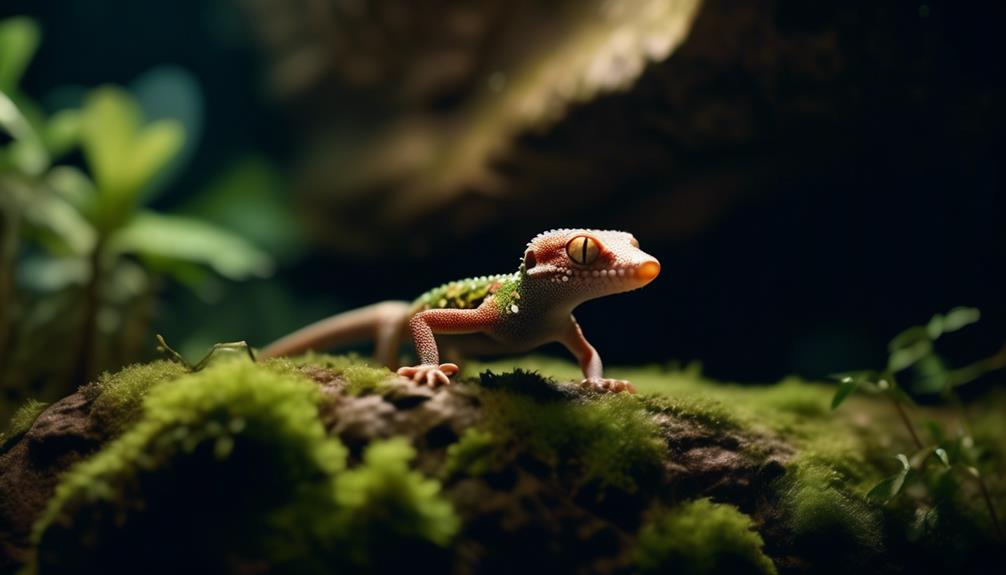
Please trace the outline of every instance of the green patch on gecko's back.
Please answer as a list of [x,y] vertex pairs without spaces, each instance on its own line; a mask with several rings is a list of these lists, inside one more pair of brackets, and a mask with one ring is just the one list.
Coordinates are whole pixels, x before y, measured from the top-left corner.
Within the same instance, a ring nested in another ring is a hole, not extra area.
[[515,294],[520,283],[517,274],[502,274],[497,275],[463,279],[446,283],[423,294],[415,301],[415,305],[419,310],[436,309],[474,309],[479,307],[486,298],[492,295],[497,305],[502,310],[509,307],[515,298]]

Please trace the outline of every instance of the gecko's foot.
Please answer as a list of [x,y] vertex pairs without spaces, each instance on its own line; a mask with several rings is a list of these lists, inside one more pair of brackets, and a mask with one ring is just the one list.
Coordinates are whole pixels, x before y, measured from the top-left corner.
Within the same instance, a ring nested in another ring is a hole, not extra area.
[[421,365],[409,367],[402,367],[397,370],[397,374],[406,377],[411,378],[414,383],[421,385],[425,384],[431,387],[435,387],[439,385],[449,385],[450,381],[449,376],[457,373],[459,369],[457,365],[453,363],[444,363],[439,365]]
[[606,393],[614,393],[625,392],[631,394],[635,394],[636,390],[634,386],[626,380],[599,378],[584,379],[581,383],[581,388],[595,392]]

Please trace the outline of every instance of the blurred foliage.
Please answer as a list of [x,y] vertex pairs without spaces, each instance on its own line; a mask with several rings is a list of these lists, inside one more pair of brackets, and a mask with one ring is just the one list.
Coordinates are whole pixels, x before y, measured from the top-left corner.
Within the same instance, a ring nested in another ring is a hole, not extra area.
[[[866,495],[868,502],[883,506],[901,497],[916,516],[905,537],[915,540],[941,537],[940,518],[944,515],[956,515],[965,495],[963,481],[974,481],[978,491],[970,495],[971,499],[980,499],[986,510],[990,523],[1001,539],[1003,534],[995,504],[991,498],[988,485],[979,468],[988,450],[976,442],[965,406],[959,398],[957,389],[990,371],[1006,367],[1006,344],[994,355],[957,369],[948,368],[946,361],[936,350],[936,342],[942,336],[959,330],[978,321],[981,313],[975,308],[957,307],[944,314],[936,314],[925,325],[909,327],[893,338],[888,346],[889,354],[886,370],[880,371],[860,371],[837,375],[839,384],[831,403],[832,409],[838,408],[856,389],[887,397],[914,443],[911,456],[899,452],[894,458],[899,464],[894,474],[875,484]],[[910,378],[912,391],[923,397],[937,394],[957,409],[959,417],[953,433],[948,433],[938,421],[927,421],[928,439],[920,434],[906,410],[915,402],[897,383],[902,374]]]
[[[271,274],[273,258],[242,236],[226,229],[236,218],[200,218],[196,208],[172,215],[151,211],[144,206],[180,172],[195,149],[191,132],[198,133],[201,115],[198,84],[182,70],[159,68],[137,80],[134,93],[118,86],[103,86],[86,91],[79,105],[48,115],[19,89],[19,81],[40,41],[40,29],[30,18],[14,18],[0,23],[0,129],[11,138],[0,146],[0,375],[6,382],[1,412],[27,395],[53,399],[104,371],[138,359],[150,342],[149,328],[164,277],[201,292],[215,275],[232,281]],[[222,199],[202,199],[222,213],[221,203],[241,203],[237,189],[270,170],[260,160],[249,168],[235,168],[220,185]],[[268,231],[273,220],[286,222],[273,233],[295,238],[288,221],[261,215],[281,212],[264,205],[250,226]],[[276,185],[277,175],[252,186],[252,204],[269,194],[264,186]],[[253,240],[276,241],[259,233]]]

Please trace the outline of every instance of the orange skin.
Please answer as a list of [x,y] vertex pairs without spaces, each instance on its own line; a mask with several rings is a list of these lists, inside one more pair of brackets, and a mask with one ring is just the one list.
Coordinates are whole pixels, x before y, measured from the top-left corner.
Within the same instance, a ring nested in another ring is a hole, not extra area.
[[477,354],[526,351],[550,342],[561,342],[577,359],[583,373],[582,387],[604,392],[636,392],[628,381],[604,378],[602,361],[595,348],[588,342],[572,314],[575,307],[588,300],[637,289],[653,281],[660,272],[660,263],[640,249],[633,235],[624,232],[582,229],[562,229],[541,233],[529,242],[519,270],[514,274],[461,280],[432,290],[414,302],[386,302],[335,316],[307,327],[270,345],[261,353],[266,357],[298,353],[372,336],[377,342],[376,356],[393,369],[399,339],[406,328],[410,331],[420,363],[397,369],[398,374],[429,386],[446,385],[459,368],[455,363],[441,363],[439,340],[450,348]]

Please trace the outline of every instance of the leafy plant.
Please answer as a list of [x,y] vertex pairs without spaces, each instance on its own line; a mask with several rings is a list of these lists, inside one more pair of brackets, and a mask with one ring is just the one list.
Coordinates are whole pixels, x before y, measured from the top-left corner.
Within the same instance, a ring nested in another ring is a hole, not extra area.
[[[918,500],[917,515],[922,518],[916,525],[917,529],[924,530],[933,524],[932,517],[942,505],[949,504],[958,493],[960,482],[950,480],[955,474],[974,480],[997,534],[1003,537],[997,514],[986,483],[978,467],[981,451],[975,444],[966,413],[956,391],[961,386],[992,370],[1006,366],[1006,346],[992,356],[958,369],[949,369],[944,359],[936,352],[935,343],[942,336],[977,322],[981,313],[975,308],[957,307],[944,314],[936,314],[924,325],[909,327],[890,341],[887,367],[882,371],[861,371],[835,375],[840,382],[830,405],[835,410],[855,391],[860,390],[888,397],[911,438],[915,449],[911,457],[901,452],[894,457],[901,465],[896,472],[873,486],[867,494],[867,501],[884,506],[906,492],[909,485],[919,485],[927,495]],[[920,394],[937,393],[958,408],[961,424],[957,436],[948,436],[936,421],[927,422],[931,442],[924,442],[905,409],[915,403],[898,383],[899,374],[914,370],[917,375],[913,391]]]
[[[64,110],[49,116],[18,90],[19,80],[39,43],[40,31],[31,19],[17,18],[0,22],[0,129],[12,138],[0,148],[0,350],[3,375],[14,388],[27,388],[31,382],[50,381],[50,388],[39,393],[51,397],[92,379],[99,371],[135,360],[146,337],[161,277],[168,277],[194,289],[207,279],[206,269],[231,280],[270,274],[272,263],[270,257],[241,237],[194,217],[152,212],[144,207],[152,187],[161,186],[175,158],[179,156],[186,134],[181,122],[170,119],[148,121],[138,99],[122,87],[102,86],[89,91],[78,109]],[[83,166],[56,163],[78,147],[82,154]],[[73,344],[57,346],[49,344],[55,339]]]

